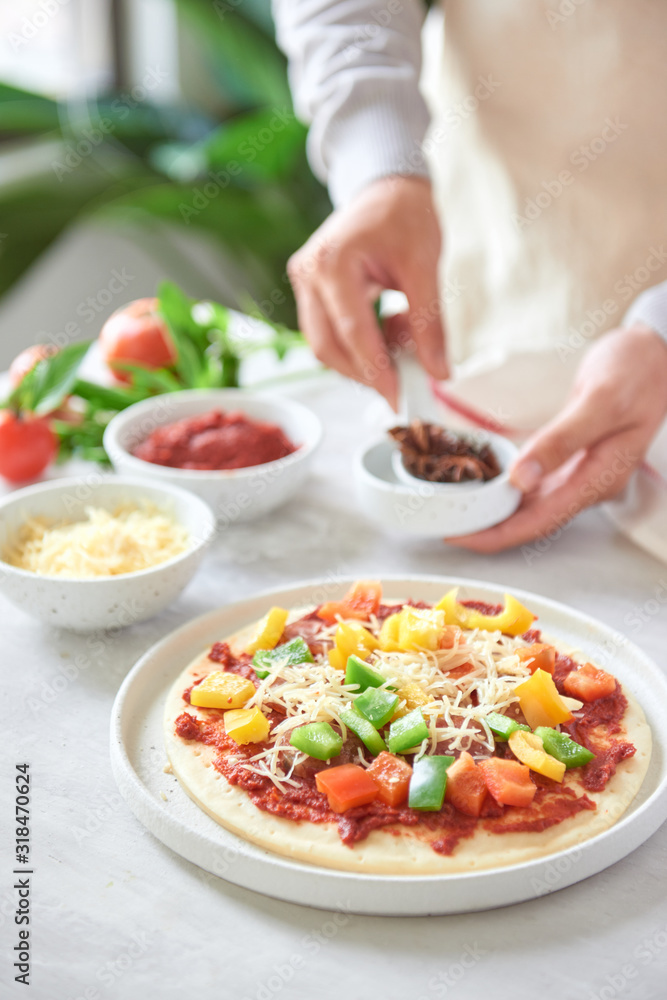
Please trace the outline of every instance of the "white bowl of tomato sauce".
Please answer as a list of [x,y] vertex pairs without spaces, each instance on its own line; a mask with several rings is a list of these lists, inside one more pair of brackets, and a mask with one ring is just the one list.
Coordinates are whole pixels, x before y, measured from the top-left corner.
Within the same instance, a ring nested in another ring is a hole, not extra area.
[[[163,394],[132,405],[113,418],[105,431],[104,446],[117,473],[149,478],[189,489],[206,501],[212,508],[219,528],[261,517],[289,500],[303,486],[322,436],[321,423],[313,412],[301,404],[286,398],[239,389],[196,389]],[[224,468],[205,467],[219,462],[233,466]]]

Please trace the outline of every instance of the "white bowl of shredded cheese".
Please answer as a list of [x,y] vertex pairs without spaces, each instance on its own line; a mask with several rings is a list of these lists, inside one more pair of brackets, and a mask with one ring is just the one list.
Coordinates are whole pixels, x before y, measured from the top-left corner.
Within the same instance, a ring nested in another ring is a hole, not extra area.
[[0,591],[21,609],[51,625],[81,632],[123,627],[152,617],[178,596],[194,574],[216,529],[211,507],[187,490],[161,483],[152,484],[132,477],[73,478],[51,481],[14,492],[0,501]]

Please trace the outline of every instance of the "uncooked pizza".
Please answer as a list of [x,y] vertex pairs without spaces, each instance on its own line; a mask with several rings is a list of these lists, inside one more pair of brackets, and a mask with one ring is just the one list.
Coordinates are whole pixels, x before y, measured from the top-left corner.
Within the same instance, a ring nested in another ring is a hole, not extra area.
[[360,581],[339,601],[306,608],[269,608],[261,621],[215,643],[184,669],[169,693],[165,716],[166,747],[172,769],[189,796],[217,822],[239,836],[280,855],[341,870],[406,875],[471,871],[514,864],[570,848],[617,823],[640,789],[651,755],[651,734],[640,706],[615,677],[537,630],[534,613],[507,594],[504,607],[459,599],[457,590],[448,591],[437,604],[384,598],[379,582]]

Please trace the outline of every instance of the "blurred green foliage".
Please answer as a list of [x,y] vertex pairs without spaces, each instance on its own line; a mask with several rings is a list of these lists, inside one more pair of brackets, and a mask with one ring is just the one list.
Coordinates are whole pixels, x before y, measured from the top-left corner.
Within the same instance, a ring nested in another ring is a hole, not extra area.
[[248,289],[259,302],[278,289],[285,294],[272,311],[272,319],[293,326],[295,322],[294,302],[285,275],[286,258],[305,241],[330,210],[326,193],[310,172],[305,155],[305,127],[294,118],[288,86],[285,59],[276,46],[267,0],[177,0],[182,28],[190,33],[218,90],[211,105],[221,108],[217,120],[200,108],[151,104],[149,85],[144,99],[134,100],[131,93],[109,93],[84,102],[59,102],[0,82],[0,140],[53,141],[51,162],[40,175],[0,188],[0,228],[3,232],[0,289],[1,296],[64,229],[85,217],[131,222],[149,229],[161,221],[205,232],[221,243],[248,279]]

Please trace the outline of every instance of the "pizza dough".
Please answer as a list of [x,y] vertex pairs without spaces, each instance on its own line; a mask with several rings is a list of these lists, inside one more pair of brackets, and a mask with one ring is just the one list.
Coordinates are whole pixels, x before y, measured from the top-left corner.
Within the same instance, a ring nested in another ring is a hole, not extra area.
[[[341,870],[392,875],[419,875],[458,873],[510,866],[570,849],[611,827],[620,819],[639,791],[649,765],[652,743],[650,730],[641,707],[627,691],[623,691],[629,704],[616,737],[629,740],[637,749],[634,756],[622,762],[601,793],[583,790],[578,781],[579,769],[567,770],[563,784],[587,795],[597,805],[595,810],[584,810],[541,832],[492,833],[478,826],[473,835],[462,840],[451,855],[436,854],[428,842],[429,831],[421,827],[389,826],[371,832],[367,838],[349,847],[340,840],[336,822],[317,823],[287,819],[256,807],[243,788],[230,785],[213,764],[217,748],[181,738],[175,733],[175,720],[185,711],[198,718],[207,719],[206,711],[184,703],[182,695],[205,665],[206,672],[218,668],[207,658],[208,648],[181,673],[170,690],[165,707],[165,744],[172,770],[191,799],[213,819],[238,836],[268,850],[299,861]],[[241,653],[254,633],[254,625],[226,640],[234,653]]]

